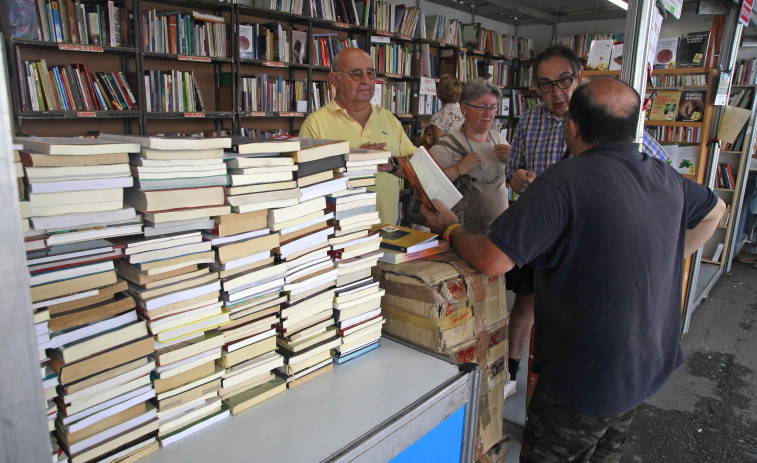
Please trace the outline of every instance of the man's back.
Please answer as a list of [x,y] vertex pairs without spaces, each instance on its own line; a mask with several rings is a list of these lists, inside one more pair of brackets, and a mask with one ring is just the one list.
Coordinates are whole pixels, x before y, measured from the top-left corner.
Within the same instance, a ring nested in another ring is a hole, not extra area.
[[578,157],[560,163],[540,175],[508,213],[510,221],[500,229],[495,221],[492,240],[519,264],[533,262],[537,269],[536,288],[536,358],[533,367],[544,389],[586,413],[608,416],[630,409],[655,392],[683,360],[679,345],[683,238],[687,223],[696,222],[712,208],[713,194],[689,194],[689,183],[668,166],[638,152],[637,144],[616,144],[590,150]]

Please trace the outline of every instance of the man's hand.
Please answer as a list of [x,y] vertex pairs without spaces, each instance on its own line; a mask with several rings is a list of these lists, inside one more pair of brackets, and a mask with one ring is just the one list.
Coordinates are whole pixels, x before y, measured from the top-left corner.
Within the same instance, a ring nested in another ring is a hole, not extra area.
[[425,217],[427,226],[431,229],[432,232],[441,235],[449,225],[459,222],[455,214],[438,200],[432,201],[439,211],[438,215],[424,204],[421,207],[421,212]]
[[478,153],[472,152],[463,157],[457,166],[461,172],[466,174],[471,171],[475,167],[484,163],[484,161],[482,156]]
[[501,163],[506,164],[508,161],[510,154],[510,145],[504,144],[495,144],[494,147],[495,153]]
[[523,169],[518,169],[513,175],[510,180],[509,183],[513,191],[519,194],[522,194],[534,180],[536,177],[535,171],[530,171]]
[[372,143],[368,142],[360,146],[360,148],[364,149],[373,150],[383,150],[386,145],[386,143]]

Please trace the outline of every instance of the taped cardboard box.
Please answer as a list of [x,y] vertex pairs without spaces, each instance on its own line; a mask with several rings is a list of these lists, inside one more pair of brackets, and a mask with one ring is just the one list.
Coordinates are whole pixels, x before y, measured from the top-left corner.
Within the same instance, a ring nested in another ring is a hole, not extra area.
[[488,276],[479,274],[454,253],[446,253],[397,265],[379,264],[376,275],[386,292],[381,302],[386,322],[383,331],[437,353],[449,352],[463,343],[474,339],[477,334],[507,319],[507,310],[504,275]]
[[476,435],[476,444],[475,448],[477,454],[482,454],[487,452],[505,437],[503,422],[504,394],[504,383],[499,383],[487,392],[480,395],[479,406],[479,410],[478,427]]

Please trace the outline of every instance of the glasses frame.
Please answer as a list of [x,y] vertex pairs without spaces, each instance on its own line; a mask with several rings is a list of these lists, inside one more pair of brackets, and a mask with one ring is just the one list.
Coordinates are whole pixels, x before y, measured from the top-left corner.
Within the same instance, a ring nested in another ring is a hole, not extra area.
[[[378,77],[376,68],[369,68],[364,70],[360,69],[354,69],[350,71],[335,70],[332,72],[339,72],[348,74],[353,81],[358,82],[362,81],[365,76],[370,81],[375,81]],[[373,73],[372,77],[368,74]]]
[[[551,81],[547,81],[537,82],[537,88],[543,93],[549,93],[553,92],[555,87],[564,90],[568,89],[572,85],[576,77],[575,73],[569,76],[563,77],[559,79]],[[560,81],[565,81],[569,79],[569,83],[564,87],[560,85]],[[549,86],[548,90],[545,89],[544,86]]]
[[499,106],[487,107],[488,106],[479,105],[475,105],[467,103],[462,103],[474,109],[481,114],[482,114],[486,112],[493,112],[495,115],[499,113]]

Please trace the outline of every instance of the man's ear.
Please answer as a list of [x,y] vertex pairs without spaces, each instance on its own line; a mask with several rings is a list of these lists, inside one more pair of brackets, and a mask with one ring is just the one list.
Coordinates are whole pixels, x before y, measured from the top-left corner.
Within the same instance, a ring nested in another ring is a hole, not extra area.
[[581,135],[577,122],[568,117],[566,123],[569,126],[566,132],[566,136],[568,136],[574,139],[580,139]]
[[583,67],[581,67],[576,75],[575,81],[578,87],[581,83],[583,75]]
[[330,71],[329,74],[329,83],[335,85],[336,85],[336,81],[337,73],[333,71]]

